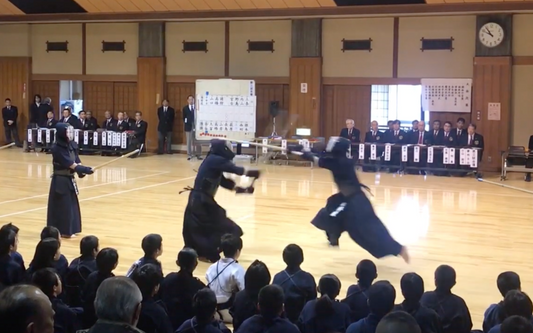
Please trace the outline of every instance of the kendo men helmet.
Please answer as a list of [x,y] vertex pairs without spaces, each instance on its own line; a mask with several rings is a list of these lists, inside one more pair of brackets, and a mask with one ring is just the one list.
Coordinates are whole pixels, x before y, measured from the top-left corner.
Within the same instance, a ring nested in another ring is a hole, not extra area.
[[236,156],[235,155],[232,150],[231,143],[232,142],[224,140],[216,139],[212,139],[210,143],[210,153],[217,155],[229,160],[234,160],[232,159]]
[[330,138],[326,147],[326,152],[331,154],[334,155],[345,155],[349,150],[351,144],[349,140],[341,137],[336,136]]
[[55,129],[56,127],[56,141],[61,142],[69,142],[73,140],[74,138],[74,129],[70,124],[66,123],[57,123]]

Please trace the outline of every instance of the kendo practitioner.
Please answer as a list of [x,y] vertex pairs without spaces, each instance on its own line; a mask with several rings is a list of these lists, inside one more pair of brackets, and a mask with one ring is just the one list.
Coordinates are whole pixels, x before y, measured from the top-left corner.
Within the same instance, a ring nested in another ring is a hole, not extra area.
[[376,215],[370,202],[362,188],[369,190],[368,187],[360,183],[356,174],[352,160],[347,157],[350,142],[344,138],[332,137],[328,142],[325,155],[319,158],[307,152],[303,153],[302,158],[313,161],[320,167],[331,171],[339,192],[328,198],[326,207],[321,209],[312,221],[313,225],[326,232],[331,246],[338,246],[338,240],[343,232],[347,231],[352,239],[376,258],[381,258],[389,255],[400,256],[407,262],[409,261],[407,249],[392,238],[387,229]]
[[74,134],[74,128],[67,123],[58,123],[56,126],[56,141],[53,145],[51,150],[53,157],[53,172],[49,195],[47,217],[47,225],[56,227],[60,232],[63,237],[68,238],[77,233],[81,233],[81,216],[78,198],[78,188],[74,176],[76,173],[81,179],[87,175],[94,174],[92,168],[82,165],[78,155],[77,146],[73,140]]
[[185,247],[195,249],[202,260],[207,260],[214,263],[220,259],[219,243],[222,235],[229,233],[239,237],[243,235],[242,229],[233,221],[226,216],[226,212],[214,199],[219,186],[239,193],[253,193],[254,189],[252,186],[245,188],[236,186],[235,182],[224,177],[223,173],[227,173],[255,178],[259,178],[260,174],[259,170],[246,170],[242,167],[235,165],[232,161],[235,155],[226,141],[213,138],[208,156],[200,166],[193,188],[188,187],[184,191],[191,191],[186,209],[184,214],[183,233]]

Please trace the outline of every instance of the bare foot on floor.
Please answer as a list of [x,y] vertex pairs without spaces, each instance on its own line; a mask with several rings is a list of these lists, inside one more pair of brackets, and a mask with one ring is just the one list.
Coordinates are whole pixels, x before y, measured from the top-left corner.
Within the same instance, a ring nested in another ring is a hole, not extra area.
[[404,246],[401,251],[399,255],[400,256],[403,258],[406,263],[409,263],[410,261],[410,257],[408,253],[407,248]]

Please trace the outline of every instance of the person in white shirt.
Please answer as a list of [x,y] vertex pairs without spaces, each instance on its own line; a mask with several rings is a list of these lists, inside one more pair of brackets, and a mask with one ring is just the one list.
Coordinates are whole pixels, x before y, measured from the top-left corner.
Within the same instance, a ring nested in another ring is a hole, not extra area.
[[243,243],[241,238],[231,234],[227,234],[221,237],[221,247],[224,257],[209,267],[206,273],[206,279],[208,283],[208,287],[215,292],[217,299],[217,312],[220,319],[227,323],[232,323],[232,318],[229,313],[229,309],[232,305],[235,294],[239,291],[244,290],[245,286],[244,278],[245,274],[245,270],[237,261],[241,253]]

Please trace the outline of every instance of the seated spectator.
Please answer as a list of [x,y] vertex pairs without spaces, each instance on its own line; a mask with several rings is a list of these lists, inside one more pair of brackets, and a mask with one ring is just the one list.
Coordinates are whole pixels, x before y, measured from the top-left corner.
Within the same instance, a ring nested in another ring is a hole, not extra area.
[[26,333],[30,332],[39,333],[54,333],[54,312],[51,304],[47,296],[36,287],[28,285],[16,285],[7,288],[0,293],[0,320],[2,332],[17,333]]
[[346,128],[343,128],[340,133],[339,136],[347,139],[352,143],[359,143],[360,141],[360,131],[356,128],[354,127],[355,123],[353,119],[347,119],[346,122]]
[[346,331],[348,333],[375,333],[378,324],[383,317],[393,310],[396,293],[394,287],[387,281],[378,281],[371,286],[368,290],[368,301],[370,312],[368,316],[350,325]]
[[[47,226],[43,228],[40,237],[41,241],[46,238],[54,238],[59,242],[59,246],[61,246],[61,234],[58,229],[52,226]],[[65,256],[59,252],[59,257],[55,261],[55,267],[60,277],[63,278],[67,272],[69,263]]]
[[94,236],[84,236],[80,242],[80,252],[81,256],[73,260],[70,265],[64,278],[65,289],[67,296],[66,302],[71,306],[76,307],[82,307],[81,296],[81,292],[89,275],[97,270],[96,261],[96,256],[98,252],[99,244],[98,238]]
[[221,321],[215,319],[217,304],[217,299],[215,293],[207,287],[203,289],[198,291],[194,297],[192,305],[194,310],[195,316],[187,320],[177,329],[176,333],[232,333]]
[[[504,299],[507,293],[512,290],[521,290],[521,283],[520,278],[518,274],[514,272],[509,271],[499,274],[497,281],[497,286],[499,291]],[[501,323],[503,302],[503,300],[497,304],[493,304],[485,311],[483,325],[483,331],[486,333],[493,327]]]
[[405,273],[402,277],[400,282],[403,296],[404,296],[404,301],[393,309],[396,311],[404,311],[414,317],[420,328],[422,333],[440,333],[443,329],[439,316],[435,311],[420,304],[420,300],[424,292],[424,283],[422,278],[416,273]]
[[366,317],[370,312],[368,304],[368,297],[367,292],[373,282],[377,277],[377,269],[375,264],[371,261],[367,259],[360,261],[357,267],[355,276],[358,280],[358,283],[350,286],[347,291],[347,296],[342,302],[348,305],[351,310],[351,322],[355,322]]
[[137,286],[131,279],[124,277],[112,277],[102,282],[97,291],[94,303],[95,312],[98,319],[94,325],[89,330],[78,331],[78,333],[99,333],[103,332],[124,333],[138,333],[140,332],[136,327],[141,311],[142,294]]
[[248,267],[244,278],[245,284],[245,289],[238,292],[235,297],[232,307],[229,310],[233,320],[233,328],[236,332],[242,323],[247,319],[258,313],[258,307],[257,309],[259,291],[266,285],[270,284],[271,276],[266,264],[260,261],[256,260]]
[[152,264],[147,264],[140,267],[134,271],[131,277],[133,281],[138,285],[143,297],[141,311],[137,327],[145,333],[173,333],[172,325],[165,309],[161,301],[157,301],[153,298],[159,290],[159,287],[163,277],[158,267]]
[[245,289],[245,284],[244,277],[245,273],[244,269],[237,261],[241,253],[243,243],[241,238],[231,234],[222,235],[220,246],[222,250],[224,257],[209,267],[206,273],[206,279],[208,283],[208,287],[216,293],[218,305],[217,308],[217,313],[224,322],[231,323],[232,319],[229,310],[233,303],[234,297],[237,292]]
[[298,327],[302,333],[340,332],[345,332],[347,328],[351,323],[350,316],[350,310],[349,306],[335,300],[340,292],[341,286],[340,280],[334,275],[330,274],[325,274],[319,281],[318,291],[322,296],[318,299],[309,301],[304,307],[298,321]]
[[412,316],[405,312],[401,311],[393,311],[381,319],[376,329],[376,333],[421,333],[420,328],[416,321]]
[[[502,311],[502,315],[503,319],[513,316],[519,316],[524,318],[533,324],[533,320],[532,316],[533,310],[533,304],[531,300],[527,294],[518,290],[510,290],[506,295],[503,302]],[[489,333],[500,333],[502,324],[498,324],[489,330]]]
[[158,234],[149,234],[143,238],[141,246],[144,252],[144,256],[138,260],[131,266],[126,275],[128,277],[130,277],[134,271],[136,269],[147,264],[154,264],[160,271],[163,275],[161,263],[156,259],[163,254],[163,250],[162,237]]
[[53,268],[57,271],[57,267],[56,263],[60,255],[60,245],[57,239],[51,238],[45,238],[38,243],[36,247],[35,253],[33,258],[26,273],[25,281],[31,282],[32,274],[40,269],[49,268]]
[[45,268],[34,273],[32,279],[32,284],[38,287],[49,299],[52,305],[52,307],[55,313],[54,318],[54,333],[75,333],[79,325],[76,312],[74,311],[61,300],[57,297],[62,293],[62,285],[61,280],[53,268]]
[[0,231],[0,289],[19,283],[24,280],[24,269],[12,258],[11,254],[17,250],[17,234],[10,228],[2,228]]
[[[11,257],[21,266],[24,271],[26,270],[25,264],[23,258],[21,254],[15,250],[11,253]],[[19,228],[11,223],[10,223],[3,225],[0,230],[9,229],[14,231],[16,235],[17,239],[17,245],[18,243],[18,238]]]
[[184,248],[179,252],[176,263],[180,268],[179,272],[174,272],[167,275],[162,282],[159,291],[159,296],[164,303],[166,308],[174,330],[178,329],[186,320],[190,319],[194,316],[193,307],[193,297],[199,291],[207,286],[192,275],[198,264],[198,256],[195,250],[190,248]]
[[259,314],[252,317],[243,322],[238,332],[239,333],[264,333],[268,332],[283,333],[300,333],[297,327],[287,319],[281,317],[283,312],[283,299],[284,301],[283,289],[277,285],[269,285],[262,288],[259,294],[258,300],[259,308]]
[[504,320],[501,326],[501,333],[533,333],[533,327],[532,323],[528,320],[520,316],[511,316]]
[[472,323],[470,313],[466,304],[462,298],[452,293],[451,289],[456,285],[456,274],[454,269],[447,265],[440,265],[435,272],[435,283],[436,289],[433,291],[425,292],[420,300],[421,304],[436,311],[440,318],[443,326],[443,332],[448,333],[469,333],[472,328]]
[[95,322],[97,318],[96,318],[94,306],[94,301],[99,287],[104,280],[115,276],[112,272],[118,264],[118,258],[119,260],[118,252],[112,248],[103,248],[98,254],[96,258],[97,271],[90,274],[87,279],[81,294],[81,298],[84,310],[83,317],[83,327],[91,327]]
[[303,271],[300,267],[304,260],[303,250],[297,244],[290,244],[283,250],[283,260],[287,266],[286,269],[276,274],[271,284],[279,285],[283,289],[285,298],[284,302],[285,306],[285,315],[291,322],[296,323],[303,308],[308,301],[313,300],[317,298],[317,286],[314,278],[310,273]]

